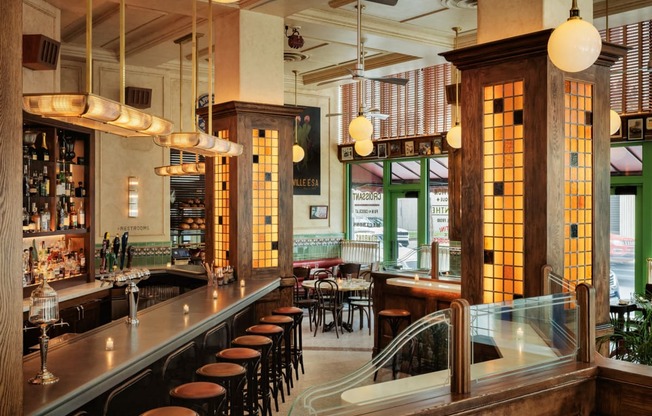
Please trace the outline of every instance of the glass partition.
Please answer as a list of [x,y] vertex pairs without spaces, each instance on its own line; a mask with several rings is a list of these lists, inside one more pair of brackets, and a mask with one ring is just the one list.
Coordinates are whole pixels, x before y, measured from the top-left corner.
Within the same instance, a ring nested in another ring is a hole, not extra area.
[[[447,396],[451,389],[453,351],[459,351],[462,345],[454,345],[454,339],[464,339],[457,336],[453,337],[452,311],[448,309],[433,313],[413,323],[368,363],[346,377],[307,389],[296,398],[290,411],[291,416],[362,415],[421,400],[425,391],[430,399]],[[579,308],[573,292],[496,303],[471,306],[469,320],[472,357],[470,366],[461,371],[470,371],[471,390],[476,383],[488,382],[517,373],[530,372],[534,375],[542,368],[547,368],[576,359],[578,348],[578,324]],[[393,369],[398,376],[393,378]]]

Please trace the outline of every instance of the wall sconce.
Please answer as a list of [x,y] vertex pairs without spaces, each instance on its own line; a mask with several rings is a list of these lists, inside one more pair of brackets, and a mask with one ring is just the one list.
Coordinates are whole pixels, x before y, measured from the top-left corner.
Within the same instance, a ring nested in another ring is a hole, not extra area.
[[292,28],[292,32],[289,36],[288,33],[289,28],[286,24],[285,29],[285,34],[288,39],[288,47],[295,49],[301,49],[304,45],[304,40],[299,32],[300,26],[294,27]]
[[128,218],[138,218],[138,188],[139,182],[137,177],[129,176],[128,179]]

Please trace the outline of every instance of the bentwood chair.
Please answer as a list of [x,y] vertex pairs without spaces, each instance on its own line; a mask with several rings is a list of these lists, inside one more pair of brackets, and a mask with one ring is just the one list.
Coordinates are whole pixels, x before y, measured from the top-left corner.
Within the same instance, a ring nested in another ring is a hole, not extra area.
[[316,312],[317,304],[318,303],[317,299],[311,297],[309,292],[306,291],[301,284],[296,276],[294,276],[295,283],[294,284],[294,306],[303,309],[307,309],[309,316],[309,327],[311,332],[312,330],[313,316]]
[[355,299],[349,299],[349,324],[353,325],[353,317],[357,309],[359,311],[360,327],[362,331],[365,316],[366,318],[370,336],[371,334],[371,319],[373,312],[373,280],[366,291]]
[[360,274],[361,264],[357,263],[344,263],[338,266],[338,273],[340,278],[346,278],[350,274],[352,278],[357,278]]
[[[336,282],[332,280],[321,279],[316,282],[315,287],[318,302],[317,305],[316,318],[317,320],[314,335],[315,337],[319,327],[322,324],[322,332],[325,332],[327,326],[333,325],[338,339],[339,337],[339,331],[341,331],[341,324],[343,307],[341,302],[339,288]],[[333,319],[332,324],[326,324],[326,317],[329,312]]]
[[321,269],[314,272],[313,277],[316,280],[333,278],[333,273],[330,271],[325,269]]

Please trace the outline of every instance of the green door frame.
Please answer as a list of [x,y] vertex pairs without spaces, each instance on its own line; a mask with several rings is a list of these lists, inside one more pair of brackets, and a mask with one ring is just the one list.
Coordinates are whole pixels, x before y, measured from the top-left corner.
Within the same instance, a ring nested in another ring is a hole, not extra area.
[[[639,142],[642,146],[642,171],[641,175],[622,176],[612,176],[610,181],[612,193],[615,187],[622,186],[636,186],[635,223],[636,223],[635,238],[636,243],[635,252],[634,289],[636,293],[643,294],[647,280],[647,259],[652,257],[652,216],[642,214],[652,212],[652,163],[645,163],[645,161],[652,161],[652,142]],[[632,143],[624,143],[623,145],[632,145]]]

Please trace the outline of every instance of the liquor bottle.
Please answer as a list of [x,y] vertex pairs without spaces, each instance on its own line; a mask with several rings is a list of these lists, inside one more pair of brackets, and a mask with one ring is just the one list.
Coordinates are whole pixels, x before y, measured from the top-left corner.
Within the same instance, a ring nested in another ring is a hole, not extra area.
[[40,232],[41,230],[41,218],[35,202],[33,202],[32,205],[32,210],[31,221],[34,225],[34,231],[36,232]]
[[57,229],[59,230],[63,230],[67,228],[64,228],[64,218],[67,219],[67,216],[64,209],[64,205],[62,201],[58,203],[57,212]]
[[50,159],[50,155],[49,150],[47,146],[46,139],[46,134],[44,131],[41,135],[42,137],[42,141],[41,148],[39,152],[39,156],[38,158],[43,161],[49,161]]
[[45,232],[50,231],[50,221],[51,215],[50,217],[49,207],[47,202],[45,202],[42,210],[40,214],[41,218],[41,231]]
[[78,219],[77,212],[75,208],[74,202],[70,202],[70,208],[68,213],[69,221],[69,227],[70,229],[74,229],[78,228]]
[[65,193],[65,183],[64,181],[65,175],[63,171],[61,169],[57,175],[56,182],[56,196],[63,196]]
[[63,205],[63,209],[62,213],[63,217],[63,229],[65,230],[70,229],[70,219],[68,213],[68,207],[67,203],[64,203]]
[[79,228],[85,228],[85,212],[83,206],[83,201],[80,202],[80,207],[77,213],[77,223]]
[[86,195],[86,190],[83,186],[83,184],[80,180],[78,183],[78,187],[75,188],[75,196],[78,197],[85,197]]
[[38,177],[36,172],[32,172],[32,174],[29,186],[29,194],[32,196],[36,196],[38,193],[38,185],[39,187],[38,181]]
[[50,192],[50,178],[49,178],[47,170],[47,166],[43,166],[43,180],[41,183],[41,188],[40,186],[41,191],[40,195],[45,197],[49,196]]
[[38,160],[38,152],[36,148],[35,143],[31,143],[30,146],[28,153],[29,151],[29,159],[34,160]]
[[23,165],[23,194],[27,198],[30,194],[30,178],[28,173],[28,169],[27,164]]
[[30,216],[25,206],[23,206],[23,210],[22,214],[23,220],[23,232],[28,232],[29,230]]

